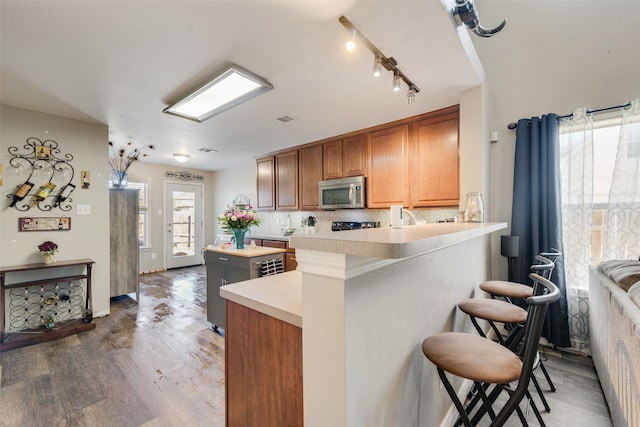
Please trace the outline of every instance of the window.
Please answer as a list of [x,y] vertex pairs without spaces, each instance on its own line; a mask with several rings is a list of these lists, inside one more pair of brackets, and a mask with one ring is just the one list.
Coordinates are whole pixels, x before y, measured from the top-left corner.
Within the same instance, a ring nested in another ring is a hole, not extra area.
[[[149,247],[149,230],[148,203],[148,186],[147,182],[140,180],[129,180],[128,183],[127,188],[136,189],[138,190],[138,203],[139,207],[138,222],[138,234],[139,246],[142,248]],[[109,187],[112,187],[112,182],[110,179],[109,183]]]

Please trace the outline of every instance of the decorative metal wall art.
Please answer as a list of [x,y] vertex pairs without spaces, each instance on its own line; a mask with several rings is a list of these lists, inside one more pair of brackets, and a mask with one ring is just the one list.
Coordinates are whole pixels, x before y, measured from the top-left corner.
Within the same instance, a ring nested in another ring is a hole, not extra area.
[[74,175],[74,169],[70,162],[74,159],[70,153],[62,155],[57,142],[52,140],[43,141],[34,137],[29,137],[21,150],[17,147],[13,146],[8,149],[11,158],[8,163],[19,173],[23,172],[28,175],[25,181],[16,187],[16,191],[12,194],[6,195],[11,201],[9,206],[21,211],[26,211],[36,207],[43,211],[48,211],[54,208],[58,208],[63,211],[70,211],[72,199],[69,197],[76,187],[72,182]]
[[166,177],[171,178],[179,179],[185,181],[204,181],[204,176],[202,175],[197,175],[187,171],[182,171],[176,172],[166,171],[165,174]]

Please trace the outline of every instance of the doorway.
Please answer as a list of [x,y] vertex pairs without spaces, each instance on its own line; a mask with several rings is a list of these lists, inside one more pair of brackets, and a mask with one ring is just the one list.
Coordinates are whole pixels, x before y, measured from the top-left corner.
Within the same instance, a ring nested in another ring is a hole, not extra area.
[[203,258],[202,252],[203,246],[203,210],[202,206],[203,184],[167,183],[165,197],[166,202],[165,215],[167,219],[167,228],[168,236],[166,240],[166,265],[167,269],[203,264]]

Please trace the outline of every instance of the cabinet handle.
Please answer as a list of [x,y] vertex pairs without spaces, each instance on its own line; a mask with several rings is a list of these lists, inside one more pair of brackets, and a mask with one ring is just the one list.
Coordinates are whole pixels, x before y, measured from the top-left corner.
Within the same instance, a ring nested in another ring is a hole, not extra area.
[[222,261],[229,261],[229,259],[224,257],[219,257],[218,259]]

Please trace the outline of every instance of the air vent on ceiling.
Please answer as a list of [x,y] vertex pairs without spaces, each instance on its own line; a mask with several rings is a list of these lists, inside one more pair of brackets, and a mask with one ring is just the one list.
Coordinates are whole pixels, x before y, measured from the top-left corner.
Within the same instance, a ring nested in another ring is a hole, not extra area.
[[294,117],[293,117],[289,115],[285,115],[276,119],[276,121],[278,121],[282,123],[286,123],[290,121],[294,120]]
[[209,148],[201,148],[197,150],[201,152],[210,153],[217,152],[217,150]]

